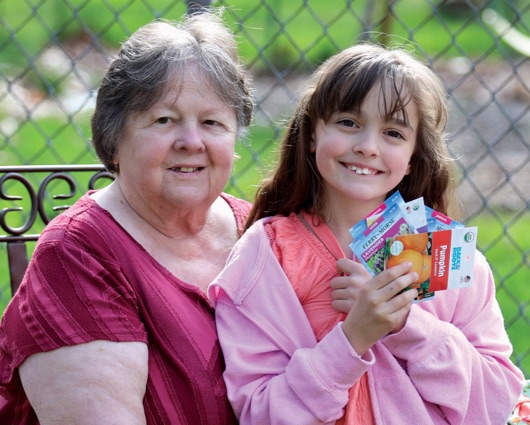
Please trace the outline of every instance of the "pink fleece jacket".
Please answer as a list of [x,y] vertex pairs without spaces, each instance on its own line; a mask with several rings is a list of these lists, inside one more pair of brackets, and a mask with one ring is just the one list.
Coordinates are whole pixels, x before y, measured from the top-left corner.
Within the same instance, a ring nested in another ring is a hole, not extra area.
[[503,318],[495,296],[495,286],[489,265],[483,255],[476,252],[475,283],[471,288],[438,292],[434,300],[413,305],[405,327],[398,333],[383,338],[362,357],[358,356],[347,340],[339,323],[321,341],[317,341],[301,305],[270,247],[270,242],[263,228],[264,219],[253,225],[236,244],[225,269],[211,284],[208,295],[216,307],[217,328],[226,363],[225,379],[229,398],[242,425],[249,424],[332,424],[343,415],[349,388],[367,371],[375,423],[396,425],[425,424],[504,424],[519,396],[523,385],[523,376],[510,360],[512,348],[504,328]]

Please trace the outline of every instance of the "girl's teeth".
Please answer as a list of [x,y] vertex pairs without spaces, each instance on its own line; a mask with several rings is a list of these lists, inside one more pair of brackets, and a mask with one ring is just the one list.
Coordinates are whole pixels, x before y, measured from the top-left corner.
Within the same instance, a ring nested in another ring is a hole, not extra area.
[[185,167],[181,167],[177,169],[179,171],[185,173],[193,172],[197,169],[193,168]]
[[354,166],[351,167],[351,168],[355,173],[359,175],[363,174],[365,175],[372,174],[370,170],[371,169],[365,168],[358,168]]

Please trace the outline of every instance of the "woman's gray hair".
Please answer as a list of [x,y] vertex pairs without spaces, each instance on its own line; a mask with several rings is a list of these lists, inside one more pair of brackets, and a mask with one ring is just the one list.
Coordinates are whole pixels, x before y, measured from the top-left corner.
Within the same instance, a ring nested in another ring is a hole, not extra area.
[[138,30],[124,43],[104,76],[98,92],[95,110],[91,118],[92,140],[97,156],[109,171],[118,173],[118,166],[113,163],[119,141],[123,133],[126,120],[131,113],[146,111],[156,103],[166,91],[168,86],[177,83],[179,76],[185,75],[190,65],[197,66],[203,76],[207,78],[219,97],[235,110],[238,129],[238,135],[250,125],[253,107],[253,102],[244,68],[241,64],[234,35],[223,23],[220,17],[213,13],[203,13],[185,17],[183,22],[156,21],[146,25]]

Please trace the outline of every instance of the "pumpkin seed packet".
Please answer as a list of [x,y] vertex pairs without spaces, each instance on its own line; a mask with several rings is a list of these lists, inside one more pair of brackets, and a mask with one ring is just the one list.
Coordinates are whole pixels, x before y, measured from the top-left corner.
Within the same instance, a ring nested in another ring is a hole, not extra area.
[[394,236],[387,239],[385,245],[385,269],[409,260],[413,265],[412,269],[418,274],[419,278],[411,287],[417,287],[419,295],[415,300],[420,301],[432,299],[436,291],[442,290],[468,287],[473,284],[473,271],[477,237],[477,227],[458,227],[453,229],[441,230],[424,233]]

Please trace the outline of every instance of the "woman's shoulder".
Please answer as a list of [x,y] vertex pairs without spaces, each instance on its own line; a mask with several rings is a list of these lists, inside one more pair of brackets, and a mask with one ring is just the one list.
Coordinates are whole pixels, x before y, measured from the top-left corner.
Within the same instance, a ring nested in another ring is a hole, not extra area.
[[251,203],[243,199],[234,196],[227,193],[222,193],[221,196],[230,207],[232,210],[237,223],[239,234],[243,234],[245,222],[250,212],[252,205]]
[[59,249],[63,250],[76,249],[87,251],[105,251],[110,246],[128,244],[128,236],[114,219],[109,212],[102,208],[90,197],[90,193],[86,193],[75,203],[65,211],[49,222],[39,238],[36,248],[36,252],[46,249]]
[[65,211],[53,218],[45,227],[38,241],[48,241],[56,239],[63,239],[66,235],[77,227],[86,225],[93,221],[92,217],[96,214],[97,204],[90,198],[89,193],[86,193]]
[[230,194],[223,192],[221,196],[229,205],[236,214],[242,212],[246,214],[251,210],[252,204],[248,201]]

